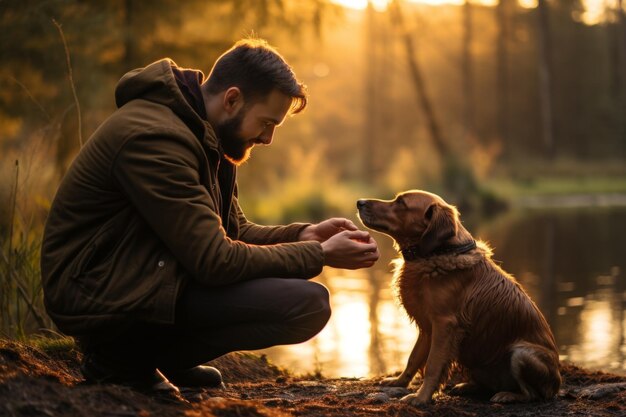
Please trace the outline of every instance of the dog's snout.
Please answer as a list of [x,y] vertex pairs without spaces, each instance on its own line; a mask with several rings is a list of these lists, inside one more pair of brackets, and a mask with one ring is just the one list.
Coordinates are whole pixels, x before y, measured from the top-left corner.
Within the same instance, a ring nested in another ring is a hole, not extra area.
[[356,206],[357,204],[357,209],[361,209],[367,204],[366,200],[361,199],[357,201]]

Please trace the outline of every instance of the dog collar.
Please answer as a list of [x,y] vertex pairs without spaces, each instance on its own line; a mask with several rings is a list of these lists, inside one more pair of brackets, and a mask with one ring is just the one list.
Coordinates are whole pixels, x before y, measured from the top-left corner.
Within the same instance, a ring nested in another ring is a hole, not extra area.
[[458,255],[466,253],[476,248],[477,246],[475,240],[469,242],[461,245],[449,246],[445,246],[441,247],[434,251],[426,255],[422,255],[421,251],[419,246],[412,246],[401,250],[401,252],[405,261],[410,261],[420,259],[426,259],[430,257],[435,256],[450,254],[454,254]]

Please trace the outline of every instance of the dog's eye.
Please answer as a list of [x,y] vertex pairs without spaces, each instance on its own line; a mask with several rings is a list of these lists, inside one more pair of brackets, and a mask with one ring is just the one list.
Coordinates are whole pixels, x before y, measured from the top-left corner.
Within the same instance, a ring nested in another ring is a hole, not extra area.
[[397,198],[396,199],[396,204],[400,207],[404,209],[408,209],[408,207],[404,198],[400,197],[399,197]]

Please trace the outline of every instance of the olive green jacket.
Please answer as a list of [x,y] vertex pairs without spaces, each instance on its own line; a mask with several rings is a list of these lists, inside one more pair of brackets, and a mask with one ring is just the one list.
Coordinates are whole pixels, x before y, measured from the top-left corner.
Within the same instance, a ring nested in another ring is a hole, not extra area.
[[174,78],[172,60],[162,60],[124,75],[116,89],[117,109],[98,129],[81,150],[60,185],[50,210],[42,243],[41,266],[45,303],[48,313],[62,331],[77,335],[124,322],[141,320],[156,323],[173,323],[175,313],[175,304],[182,285],[191,279],[207,286],[219,286],[262,277],[278,277],[308,279],[320,273],[324,264],[321,243],[314,241],[296,242],[306,223],[284,226],[259,226],[248,221],[239,207],[235,184],[228,184],[234,189],[230,204],[223,204],[217,174],[220,157],[220,149],[213,128],[197,114],[185,99]]

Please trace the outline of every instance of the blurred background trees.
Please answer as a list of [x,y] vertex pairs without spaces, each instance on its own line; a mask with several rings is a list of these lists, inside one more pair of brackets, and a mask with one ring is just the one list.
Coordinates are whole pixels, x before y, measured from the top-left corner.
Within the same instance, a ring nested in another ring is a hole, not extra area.
[[[67,78],[66,55],[71,54],[73,77],[82,116],[82,136],[87,138],[114,109],[113,93],[117,80],[127,71],[168,55],[180,65],[208,71],[215,59],[237,39],[250,35],[264,37],[279,48],[311,91],[311,108],[282,127],[271,153],[258,149],[248,168],[241,170],[242,189],[250,188],[243,205],[262,220],[281,221],[299,215],[318,217],[339,209],[363,193],[389,196],[399,189],[422,187],[441,192],[461,206],[482,208],[482,199],[495,191],[491,179],[533,184],[538,174],[573,174],[593,171],[600,174],[622,175],[626,151],[626,34],[622,0],[538,0],[536,4],[508,0],[486,3],[471,0],[429,4],[408,0],[379,1],[352,0],[191,0],[181,3],[173,0],[92,2],[77,0],[7,0],[0,2],[0,21],[4,34],[0,39],[0,148],[2,156],[0,195],[9,196],[13,162],[21,157],[26,174],[37,168],[39,190],[29,189],[48,202],[79,146],[77,107]],[[286,206],[275,207],[291,181],[297,184],[303,199],[285,199]],[[68,45],[66,51],[53,19],[60,23]],[[0,230],[6,230],[8,213],[0,215]],[[312,183],[302,187],[305,175]]]
[[[356,198],[367,197],[389,198],[402,189],[422,188],[434,191],[461,207],[465,221],[480,213],[483,226],[502,206],[520,204],[521,199],[550,196],[549,205],[561,196],[574,193],[576,206],[597,200],[626,206],[626,24],[623,0],[451,0],[454,4],[433,0],[188,0],[108,0],[0,0],[0,202],[0,296],[0,333],[23,336],[34,329],[52,326],[43,310],[39,277],[39,251],[46,214],[61,177],[79,149],[78,110],[68,78],[67,57],[71,57],[73,82],[79,101],[83,141],[115,110],[114,87],[125,72],[167,56],[183,67],[199,68],[207,74],[216,58],[237,40],[248,35],[264,37],[283,54],[310,91],[310,107],[281,126],[270,149],[256,147],[252,158],[239,172],[241,202],[249,218],[260,223],[315,221],[338,215],[354,218]],[[546,265],[572,264],[572,254],[585,238],[578,218],[570,216],[566,227],[549,228],[547,238],[519,238],[525,230],[544,227],[533,218],[508,232],[502,224],[498,226],[513,244],[511,264],[523,274],[523,267],[546,257]],[[586,223],[601,227],[593,241],[594,272],[610,265],[612,276],[619,276],[622,233],[615,226],[623,219],[601,213]],[[560,272],[551,267],[540,271],[547,285],[556,285]],[[618,311],[623,312],[622,290],[616,292]],[[367,270],[377,297],[381,286]],[[67,45],[63,41],[54,20],[60,24]],[[557,251],[568,238],[568,248]],[[610,198],[586,199],[590,195]]]
[[[405,176],[407,181],[393,180],[400,186],[440,186],[454,189],[454,179],[446,178],[446,157],[458,154],[459,164],[470,166],[450,175],[483,175],[485,170],[532,160],[569,159],[575,161],[625,160],[626,154],[625,121],[625,39],[623,2],[591,2],[587,6],[603,9],[591,24],[583,19],[589,13],[578,0],[539,0],[536,6],[503,0],[488,5],[467,0],[457,5],[431,5],[410,1],[372,2],[363,10],[345,9],[329,0],[192,0],[181,3],[173,0],[88,2],[77,0],[12,0],[0,2],[0,20],[3,30],[0,47],[3,64],[0,70],[0,150],[22,149],[32,138],[44,136],[58,178],[77,150],[76,110],[68,83],[63,46],[52,19],[61,23],[72,58],[75,81],[85,121],[82,134],[87,137],[114,108],[113,91],[117,79],[127,71],[168,55],[183,66],[200,68],[207,72],[215,58],[238,38],[252,34],[268,38],[292,63],[301,79],[310,85],[314,110],[290,122],[280,135],[289,145],[263,159],[263,166],[274,172],[290,146],[324,148],[324,165],[334,167],[339,180],[384,188],[390,176]],[[409,164],[415,165],[405,174],[398,172],[398,162]]]

